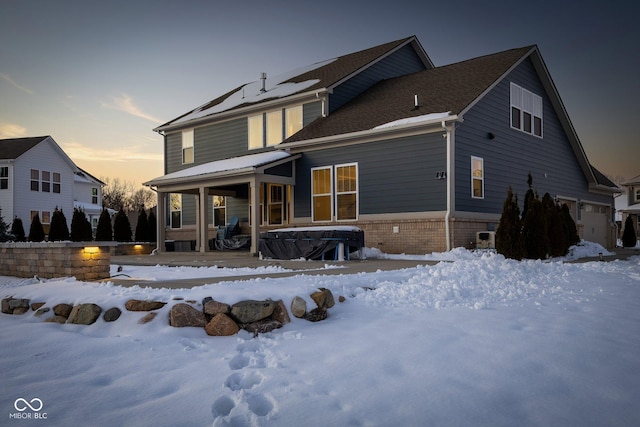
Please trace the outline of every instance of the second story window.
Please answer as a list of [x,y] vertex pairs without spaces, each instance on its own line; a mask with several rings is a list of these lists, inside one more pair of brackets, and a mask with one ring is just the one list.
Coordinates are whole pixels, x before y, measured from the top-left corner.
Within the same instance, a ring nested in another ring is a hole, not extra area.
[[42,192],[50,192],[51,190],[51,173],[48,171],[42,171]]
[[303,123],[303,110],[301,105],[296,107],[290,108],[285,109],[285,138],[289,137],[297,132],[302,129]]
[[511,82],[510,89],[511,111],[511,127],[533,135],[539,137],[543,137],[543,108],[542,97],[541,97]]
[[189,164],[194,162],[194,129],[182,130],[182,164]]
[[8,189],[9,187],[9,169],[6,165],[5,167],[0,167],[0,190]]
[[98,204],[98,189],[96,188],[92,188],[92,204]]
[[303,121],[303,110],[302,105],[294,107],[271,111],[248,117],[248,147],[250,150],[273,146],[279,144],[285,139],[302,129]]
[[53,172],[55,173],[51,174],[53,175],[53,193],[58,193],[58,195],[61,191],[61,178],[60,173]]
[[40,187],[39,186],[39,175],[40,171],[35,169],[31,169],[30,172],[30,178],[31,176],[30,185],[30,189],[33,191],[39,191]]

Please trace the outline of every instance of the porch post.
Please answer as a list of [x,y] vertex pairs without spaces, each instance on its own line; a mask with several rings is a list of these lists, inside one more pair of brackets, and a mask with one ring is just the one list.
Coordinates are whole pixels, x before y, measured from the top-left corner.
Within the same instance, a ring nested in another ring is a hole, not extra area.
[[166,193],[158,191],[157,194],[157,217],[156,232],[157,244],[156,249],[157,253],[165,252],[166,225]]
[[195,214],[196,212],[195,219],[195,252],[200,251],[201,245],[201,231],[200,233],[201,225],[200,202],[201,198],[199,193],[195,197]]
[[260,211],[260,196],[259,192],[260,188],[260,181],[254,176],[250,180],[251,198],[250,202],[251,206],[251,210],[250,214],[251,218],[251,246],[250,250],[251,254],[256,255],[258,254],[258,243],[260,231],[259,213]]
[[197,229],[199,233],[199,252],[206,252],[208,248],[208,203],[207,205],[208,193],[207,188],[203,187],[199,187],[199,197],[197,201],[196,205],[198,209],[198,221]]

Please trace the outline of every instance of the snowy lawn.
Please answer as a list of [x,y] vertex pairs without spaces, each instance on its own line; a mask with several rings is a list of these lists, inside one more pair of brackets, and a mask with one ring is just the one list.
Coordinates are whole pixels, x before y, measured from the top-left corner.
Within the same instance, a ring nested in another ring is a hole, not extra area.
[[[452,260],[429,267],[353,275],[298,276],[285,278],[232,281],[182,290],[130,288],[65,279],[45,281],[0,277],[0,295],[46,302],[50,308],[59,303],[95,302],[105,309],[116,306],[124,310],[120,320],[108,324],[101,319],[89,326],[45,323],[30,312],[22,316],[0,314],[1,425],[192,426],[640,426],[640,256],[624,261],[572,264],[559,261],[512,261],[491,253],[473,253],[459,249],[438,256]],[[244,331],[233,337],[209,337],[201,328],[171,328],[166,319],[175,297],[199,301],[208,296],[231,304],[243,299],[282,298],[288,306],[295,295],[303,296],[313,308],[309,294],[322,286],[347,299],[329,310],[329,319],[315,324],[295,318],[281,329],[255,338]],[[129,298],[154,299],[168,302],[153,322],[137,324],[144,313],[125,312],[123,303]],[[148,278],[152,270],[160,279],[172,275],[172,267],[125,267],[134,276]],[[25,406],[24,400],[36,407],[43,406],[36,412]],[[19,412],[32,419],[9,418]]]

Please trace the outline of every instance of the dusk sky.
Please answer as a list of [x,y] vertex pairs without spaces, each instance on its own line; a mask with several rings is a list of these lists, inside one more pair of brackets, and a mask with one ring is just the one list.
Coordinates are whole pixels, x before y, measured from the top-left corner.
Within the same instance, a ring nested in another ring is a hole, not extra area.
[[534,2],[478,1],[433,2],[429,1],[261,1],[245,0],[241,2],[179,0],[94,1],[0,0],[0,138],[51,135],[78,165],[98,177],[118,178],[138,184],[163,174],[163,141],[152,129],[244,83],[257,80],[261,71],[271,75],[416,34],[431,60],[438,66],[508,49],[537,44],[591,163],[609,176],[631,178],[640,174],[640,120],[633,110],[640,96],[640,33],[637,22],[640,11],[639,3],[615,0],[578,2],[538,0]]

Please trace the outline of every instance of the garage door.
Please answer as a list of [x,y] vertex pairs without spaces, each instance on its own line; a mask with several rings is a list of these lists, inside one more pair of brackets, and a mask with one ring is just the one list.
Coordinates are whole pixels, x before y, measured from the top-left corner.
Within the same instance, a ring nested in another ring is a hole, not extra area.
[[584,206],[581,217],[581,221],[584,227],[583,230],[583,239],[589,241],[601,244],[603,247],[607,247],[608,243],[609,220],[608,211],[608,207],[604,206],[596,205],[585,203]]

